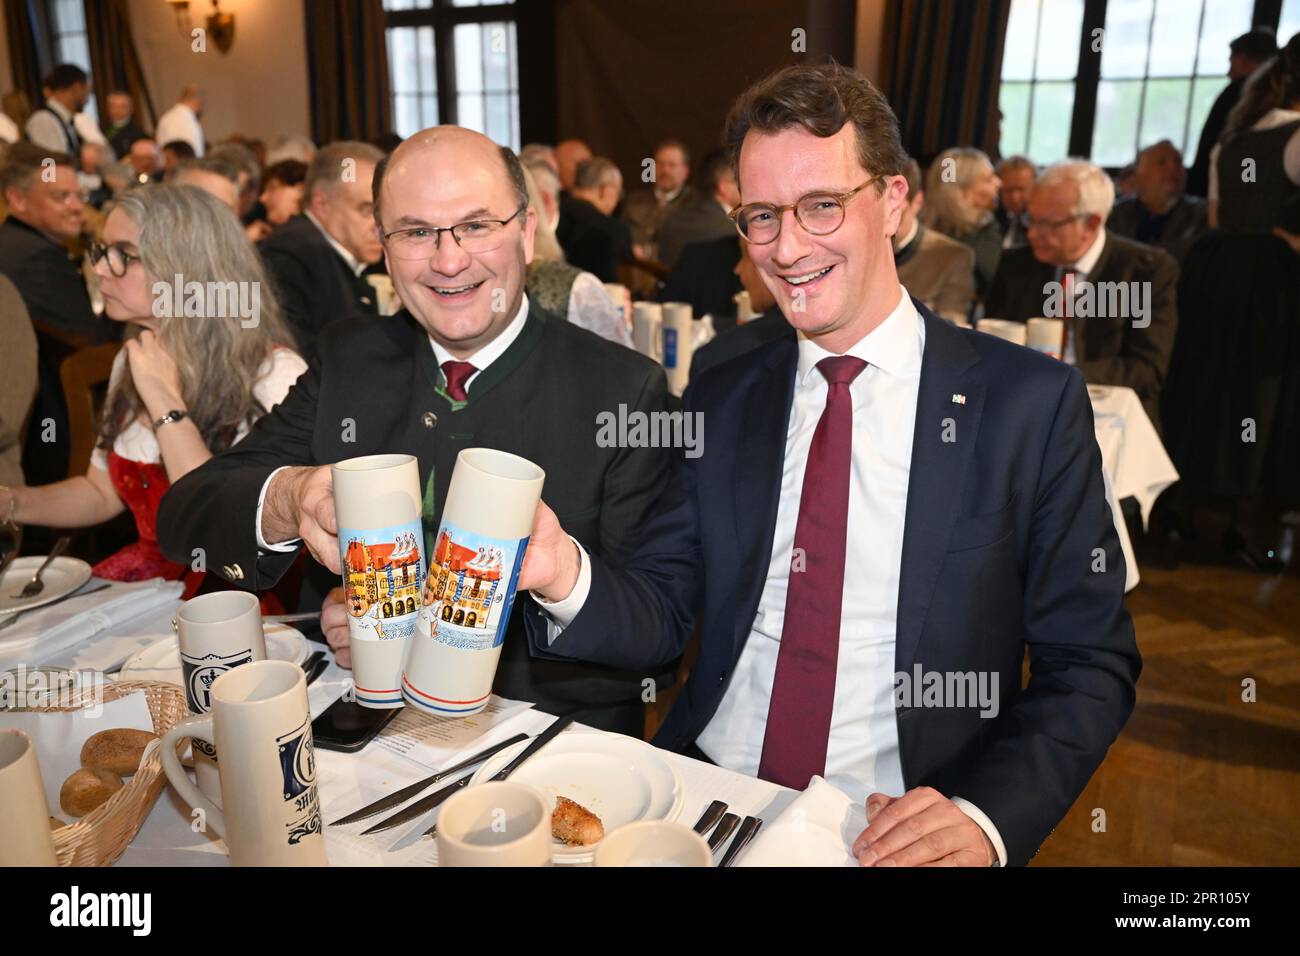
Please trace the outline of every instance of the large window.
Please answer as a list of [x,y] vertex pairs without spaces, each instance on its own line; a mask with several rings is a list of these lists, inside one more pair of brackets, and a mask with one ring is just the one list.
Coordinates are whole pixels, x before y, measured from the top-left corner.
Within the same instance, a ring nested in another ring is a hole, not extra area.
[[1100,165],[1121,166],[1133,160],[1139,147],[1169,138],[1187,157],[1195,153],[1201,127],[1216,97],[1227,84],[1228,43],[1251,28],[1253,0],[1108,0],[1091,153],[1091,158]]
[[452,123],[478,130],[500,144],[520,149],[519,95],[516,15],[512,0],[384,0],[395,128],[398,135],[408,136],[423,128],[441,123]]
[[1062,157],[1067,154],[1079,56],[1078,38],[1083,20],[1084,0],[1013,0],[1005,43],[999,106],[1003,114],[1000,149],[1003,154]]
[[[42,7],[36,12],[38,31],[48,43],[44,45],[38,44],[38,57],[44,74],[58,64],[69,63],[81,67],[88,75],[92,73],[83,0],[46,0]],[[91,96],[84,111],[93,121],[98,122],[95,97]],[[40,29],[43,14],[44,30]]]
[[1004,51],[1000,105],[1003,114],[1001,153],[1025,153],[1041,164],[1073,155],[1084,155],[1105,166],[1120,167],[1132,161],[1140,147],[1167,138],[1180,148],[1189,163],[1197,148],[1201,128],[1214,101],[1227,83],[1228,43],[1255,25],[1275,27],[1282,43],[1300,28],[1300,0],[1102,0],[1013,0]]

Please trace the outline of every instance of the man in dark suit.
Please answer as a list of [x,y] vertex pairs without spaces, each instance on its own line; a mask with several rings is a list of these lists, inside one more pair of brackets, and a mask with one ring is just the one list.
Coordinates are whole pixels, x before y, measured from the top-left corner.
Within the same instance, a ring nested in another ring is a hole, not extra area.
[[[702,373],[685,397],[686,412],[702,414],[709,431],[702,456],[685,459],[644,533],[644,543],[622,567],[577,551],[548,509],[541,508],[522,579],[541,604],[528,613],[534,653],[549,659],[586,659],[642,669],[680,653],[698,624],[701,644],[695,668],[655,742],[802,790],[817,773],[866,804],[870,824],[851,847],[862,863],[987,865],[1026,862],[1080,794],[1133,708],[1139,659],[1123,598],[1124,567],[1105,494],[1085,384],[1078,371],[1028,350],[948,324],[909,299],[897,280],[890,248],[906,193],[897,123],[883,96],[858,73],[834,65],[786,68],[743,94],[728,119],[726,141],[737,164],[751,256],[799,337],[782,337]],[[984,714],[952,681],[978,677],[990,685]],[[923,672],[951,689],[925,702],[911,682]],[[1026,645],[1032,662],[1028,685],[1020,677]]]
[[[532,255],[535,225],[518,159],[480,134],[455,127],[438,127],[404,140],[374,176],[376,218],[384,232],[384,258],[406,309],[392,317],[363,317],[333,324],[320,335],[318,358],[286,399],[239,444],[187,475],[170,490],[159,511],[159,540],[165,552],[192,560],[192,548],[205,548],[208,567],[243,587],[260,590],[272,586],[291,563],[302,539],[320,564],[308,570],[303,605],[313,606],[329,588],[321,625],[346,665],[347,629],[339,588],[339,550],[328,463],[365,454],[403,452],[417,456],[424,492],[426,538],[431,552],[457,454],[466,447],[491,447],[524,456],[546,470],[546,492],[584,547],[617,563],[625,556],[670,467],[666,450],[597,441],[597,418],[602,412],[657,413],[665,409],[666,385],[663,369],[641,355],[543,313],[524,294],[525,265]],[[639,737],[644,729],[643,681],[656,672],[629,674],[594,665],[530,661],[518,609],[506,634],[494,689],[503,696],[530,700],[553,712],[570,711],[589,723]]]
[[735,237],[735,227],[729,216],[730,211],[740,202],[733,171],[724,152],[716,151],[705,159],[701,167],[699,189],[690,197],[673,204],[665,211],[657,236],[657,259],[671,269],[676,263],[682,251],[687,245],[725,236]]
[[1089,162],[1069,159],[1046,170],[1036,184],[1029,203],[1029,246],[1005,253],[985,304],[987,315],[1023,322],[1032,317],[1066,318],[1065,361],[1078,367],[1090,384],[1126,386],[1135,389],[1154,425],[1160,428],[1159,399],[1172,353],[1177,324],[1176,290],[1179,266],[1166,252],[1110,233],[1104,225],[1114,202],[1114,188],[1107,173]]
[[1228,116],[1239,100],[1246,81],[1258,66],[1278,53],[1276,34],[1267,29],[1254,29],[1231,41],[1228,76],[1230,82],[1219,94],[1206,117],[1198,142],[1196,157],[1190,170],[1186,188],[1190,194],[1201,197],[1208,197],[1210,154],[1225,128]]
[[732,226],[730,235],[690,243],[682,251],[655,297],[661,302],[690,302],[695,316],[712,315],[715,329],[721,331],[734,325],[736,316],[735,296],[742,288],[736,271],[740,258],[740,240]]
[[[22,459],[28,483],[47,483],[68,477],[68,423],[59,370],[62,359],[78,348],[106,341],[112,336],[112,324],[94,315],[80,264],[71,258],[66,244],[81,235],[83,206],[72,157],[22,143],[14,145],[0,174],[0,187],[10,211],[0,228],[0,272],[16,285],[35,329],[38,345],[39,387]],[[50,440],[48,423],[53,422],[54,441]]]
[[260,247],[302,355],[309,361],[316,355],[317,339],[325,323],[352,314],[377,314],[377,295],[361,276],[369,265],[380,261],[381,253],[372,207],[371,188],[375,167],[385,154],[363,142],[339,141],[316,151],[304,184],[303,213],[273,230]]
[[1182,164],[1182,155],[1170,140],[1163,140],[1141,150],[1136,161],[1134,177],[1136,194],[1118,199],[1105,225],[1111,233],[1164,249],[1180,264],[1187,250],[1208,229],[1207,206],[1205,200],[1185,194],[1186,171]]
[[[631,226],[633,240],[641,257],[663,261],[657,250],[658,235],[665,218],[677,209],[694,202],[698,195],[690,183],[691,159],[686,145],[680,139],[670,138],[658,143],[653,154],[653,177],[649,182],[630,192],[623,203],[620,216]],[[644,181],[646,170],[639,170]]]
[[136,140],[148,138],[148,134],[138,125],[133,116],[133,102],[129,93],[116,89],[107,96],[107,114],[102,121],[101,129],[118,160],[124,161],[130,153],[131,146]]
[[572,192],[561,196],[559,220],[556,227],[556,235],[569,264],[594,274],[604,282],[618,282],[618,265],[633,259],[631,230],[628,225],[612,215],[622,194],[622,177],[614,163],[602,157],[592,157],[578,163]]

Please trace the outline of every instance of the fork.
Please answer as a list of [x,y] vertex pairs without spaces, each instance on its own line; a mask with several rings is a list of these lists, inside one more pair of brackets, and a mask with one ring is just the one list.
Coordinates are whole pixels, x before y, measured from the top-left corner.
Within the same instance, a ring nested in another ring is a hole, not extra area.
[[43,591],[44,583],[41,577],[48,566],[67,549],[71,539],[68,535],[59,538],[48,556],[31,579],[24,586],[21,592],[11,595],[15,599],[26,599],[36,597]]

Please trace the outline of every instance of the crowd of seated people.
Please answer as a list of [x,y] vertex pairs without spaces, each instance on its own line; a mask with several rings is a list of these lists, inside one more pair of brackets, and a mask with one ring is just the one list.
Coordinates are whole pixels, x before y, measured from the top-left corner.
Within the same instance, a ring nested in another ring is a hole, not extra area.
[[[399,137],[315,144],[301,136],[212,138],[204,127],[204,91],[188,85],[155,124],[142,121],[128,92],[108,91],[98,126],[88,119],[89,77],[66,63],[47,74],[38,108],[6,95],[0,119],[0,298],[4,307],[7,372],[0,421],[0,518],[58,527],[92,527],[130,509],[139,541],[96,566],[106,577],[183,576],[187,570],[163,558],[152,538],[154,511],[168,484],[242,438],[252,422],[279,403],[317,352],[326,325],[400,312],[374,207],[374,185]],[[982,319],[1064,318],[1061,352],[1093,384],[1131,387],[1167,443],[1191,496],[1229,496],[1235,515],[1225,547],[1253,568],[1273,568],[1261,499],[1291,501],[1282,485],[1300,474],[1293,322],[1300,237],[1300,56],[1295,38],[1281,47],[1254,32],[1233,41],[1231,82],[1207,121],[1196,155],[1205,166],[1204,186],[1169,139],[1142,144],[1127,169],[1109,172],[1085,160],[993,155],[965,143],[906,161],[898,172],[907,188],[891,241],[898,276],[917,302],[956,325],[977,327]],[[728,155],[716,148],[694,165],[686,142],[668,136],[634,169],[624,170],[580,139],[528,144],[518,154],[527,202],[515,212],[533,223],[525,289],[539,311],[631,349],[630,317],[609,284],[624,281],[628,265],[649,264],[663,277],[651,295],[661,301],[688,301],[723,333],[698,355],[692,372],[789,331],[734,219],[744,197]],[[85,474],[68,474],[68,417],[58,368],[74,350],[119,341],[96,450]],[[259,327],[235,335],[238,318],[209,322],[154,314],[150,288],[176,275],[260,286]],[[1129,286],[1135,293],[1125,314],[1080,314],[1072,297],[1089,286]],[[1260,445],[1249,454],[1202,437],[1244,417],[1260,422]],[[1066,290],[1066,311],[1054,314],[1046,288]],[[751,321],[737,323],[737,299],[746,298]],[[435,247],[461,238],[435,228]],[[40,440],[50,422],[59,441]]]

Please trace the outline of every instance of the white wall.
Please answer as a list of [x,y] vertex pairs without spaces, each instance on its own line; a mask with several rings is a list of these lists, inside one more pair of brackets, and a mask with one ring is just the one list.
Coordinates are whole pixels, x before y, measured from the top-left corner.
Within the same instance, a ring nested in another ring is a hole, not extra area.
[[[158,114],[173,104],[184,84],[196,83],[207,92],[203,123],[207,140],[213,144],[234,132],[271,141],[281,134],[311,135],[303,0],[222,0],[220,9],[235,16],[234,42],[228,55],[219,52],[209,38],[206,52],[192,53],[189,26],[179,26],[171,6],[163,0],[128,0],[133,36],[148,87]],[[212,8],[206,0],[191,0],[189,11],[195,27],[203,26]]]

